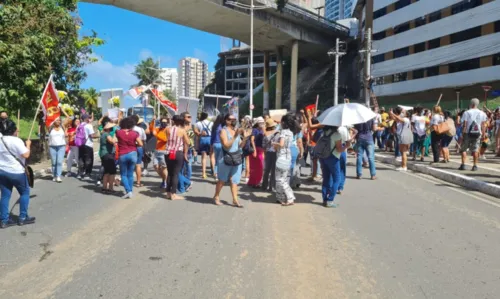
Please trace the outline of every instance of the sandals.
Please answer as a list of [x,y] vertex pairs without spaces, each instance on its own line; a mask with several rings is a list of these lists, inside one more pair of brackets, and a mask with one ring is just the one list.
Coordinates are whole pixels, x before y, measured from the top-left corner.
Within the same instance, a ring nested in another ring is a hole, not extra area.
[[293,200],[292,202],[288,201],[286,203],[282,203],[282,206],[293,206],[294,204]]
[[135,183],[137,184],[134,184],[134,187],[138,188],[143,187],[145,186],[141,183],[139,184]]
[[238,201],[234,201],[233,199],[233,206],[239,208],[243,208],[243,207]]

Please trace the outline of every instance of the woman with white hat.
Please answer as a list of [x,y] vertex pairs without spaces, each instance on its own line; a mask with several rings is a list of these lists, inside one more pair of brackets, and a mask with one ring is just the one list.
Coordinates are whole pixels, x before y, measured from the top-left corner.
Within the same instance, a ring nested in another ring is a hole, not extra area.
[[102,192],[106,194],[114,192],[113,188],[114,184],[115,178],[117,171],[115,160],[115,144],[117,143],[117,139],[111,134],[111,130],[117,125],[110,121],[104,126],[100,139],[100,156],[103,169]]
[[250,138],[251,150],[252,152],[250,156],[250,176],[248,182],[248,186],[258,188],[262,180],[263,176],[263,170],[264,154],[263,143],[265,122],[262,117],[258,117],[253,120],[253,127],[251,139]]

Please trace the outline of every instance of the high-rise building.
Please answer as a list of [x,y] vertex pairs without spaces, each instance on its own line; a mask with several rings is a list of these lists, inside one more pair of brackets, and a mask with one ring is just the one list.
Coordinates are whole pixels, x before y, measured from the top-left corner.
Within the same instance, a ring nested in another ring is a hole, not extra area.
[[160,90],[164,90],[167,89],[171,91],[176,97],[176,99],[179,95],[178,94],[178,72],[177,68],[162,68],[160,74],[161,84],[159,87]]
[[352,16],[352,12],[356,1],[354,0],[325,0],[325,18],[331,20],[339,20],[349,18]]
[[199,95],[209,83],[209,78],[208,65],[204,62],[196,58],[185,57],[179,61],[178,70],[179,77],[178,82],[178,95],[188,97],[197,98]]
[[[390,103],[414,105],[423,104],[431,106],[442,96],[441,104],[445,109],[466,108],[471,97],[484,97],[483,86],[495,91],[500,89],[500,1],[476,0],[451,1],[422,0],[418,1],[402,0],[396,1],[374,0],[372,5],[363,6],[368,2],[359,0],[354,13],[362,25],[359,32],[366,32],[366,28],[372,28],[372,48],[377,50],[372,53],[371,76],[374,82],[373,90],[381,104]],[[366,33],[360,37],[364,48],[366,45]]]

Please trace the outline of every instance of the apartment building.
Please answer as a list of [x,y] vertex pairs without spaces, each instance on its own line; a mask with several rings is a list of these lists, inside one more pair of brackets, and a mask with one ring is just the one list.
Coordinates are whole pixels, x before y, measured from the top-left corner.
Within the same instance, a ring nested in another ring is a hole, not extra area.
[[179,77],[178,80],[178,95],[188,97],[197,98],[199,95],[209,83],[209,78],[208,65],[204,62],[196,58],[185,57],[179,61],[178,70]]
[[326,0],[325,3],[325,15],[324,13],[325,18],[331,20],[335,20],[333,21],[349,18],[353,15],[352,14],[355,0]]
[[372,76],[374,80],[374,91],[379,99],[396,103],[421,103],[435,101],[443,93],[443,100],[464,100],[484,95],[482,86],[491,86],[493,90],[500,90],[500,1],[492,0],[358,0],[354,15],[361,20],[360,33],[369,27],[373,29],[373,48],[376,52],[372,54]]
[[[225,95],[243,97],[249,93],[250,69],[250,49],[237,47],[232,49],[229,51],[219,53],[219,57],[223,58],[225,63]],[[254,52],[253,82],[252,87],[256,88],[264,82],[264,52]],[[276,55],[270,55],[269,62],[270,74],[274,74],[276,71]]]
[[178,72],[177,68],[162,68],[160,74],[161,83],[158,89],[163,90],[167,89],[170,90],[178,99]]

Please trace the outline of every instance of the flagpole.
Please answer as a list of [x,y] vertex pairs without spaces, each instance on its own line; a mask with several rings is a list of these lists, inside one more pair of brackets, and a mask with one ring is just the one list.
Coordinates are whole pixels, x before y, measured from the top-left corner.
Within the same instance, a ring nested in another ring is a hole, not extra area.
[[31,139],[32,131],[33,131],[35,122],[38,115],[38,113],[42,104],[43,96],[44,96],[46,91],[47,91],[49,85],[52,80],[53,76],[53,74],[51,74],[49,79],[46,85],[42,94],[42,96],[39,102],[39,104],[35,114],[33,122],[31,128],[28,138],[29,141]]

